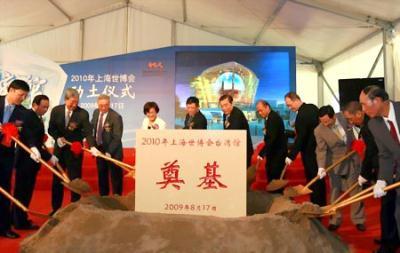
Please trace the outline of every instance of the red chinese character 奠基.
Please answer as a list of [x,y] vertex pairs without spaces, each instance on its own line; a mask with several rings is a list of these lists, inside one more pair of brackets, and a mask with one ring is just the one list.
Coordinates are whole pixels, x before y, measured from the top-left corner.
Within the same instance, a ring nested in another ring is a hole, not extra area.
[[198,187],[203,187],[203,189],[218,189],[218,187],[223,188],[227,188],[227,186],[222,183],[217,179],[221,177],[221,175],[218,175],[216,170],[219,166],[215,160],[211,166],[209,162],[206,163],[208,164],[204,167],[206,171],[206,176],[204,177],[200,177],[201,180],[203,180],[201,184],[198,185]]
[[163,185],[159,188],[161,189],[165,189],[170,183],[175,189],[180,190],[180,185],[178,184],[185,184],[184,180],[180,179],[179,178],[179,170],[180,166],[177,164],[177,160],[173,161],[175,162],[170,162],[164,163],[164,167],[160,168],[163,173],[163,177],[164,181],[160,182],[156,182],[156,184],[161,184]]

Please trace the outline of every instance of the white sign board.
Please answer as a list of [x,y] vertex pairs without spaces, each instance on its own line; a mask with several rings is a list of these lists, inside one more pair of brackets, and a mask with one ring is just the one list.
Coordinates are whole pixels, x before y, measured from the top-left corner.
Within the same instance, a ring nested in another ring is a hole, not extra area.
[[224,217],[237,217],[246,216],[246,132],[241,130],[136,130],[136,197],[135,210],[142,212],[171,213],[176,214],[209,215]]

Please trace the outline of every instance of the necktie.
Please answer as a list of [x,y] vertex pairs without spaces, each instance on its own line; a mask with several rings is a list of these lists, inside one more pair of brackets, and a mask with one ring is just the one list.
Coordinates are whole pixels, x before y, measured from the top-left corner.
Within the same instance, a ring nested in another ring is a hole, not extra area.
[[96,141],[98,145],[101,145],[102,144],[102,140],[103,126],[103,116],[104,112],[103,114],[101,111],[99,120],[98,124],[96,133],[97,133],[96,137]]
[[224,126],[225,124],[225,128],[228,128],[230,125],[229,119],[230,115],[227,115],[225,121]]
[[343,140],[343,137],[341,133],[340,132],[339,127],[338,129],[337,125],[333,125],[332,129],[335,134],[336,136],[337,134],[337,137],[341,140]]
[[71,116],[72,112],[69,110],[67,110],[65,121],[65,126],[67,127],[69,123]]
[[187,123],[187,127],[190,129],[192,129],[193,116],[189,116]]
[[10,105],[7,105],[6,107],[5,105],[3,119],[3,123],[7,123],[8,122],[11,115],[11,109],[12,109]]
[[396,141],[399,145],[400,143],[397,132],[396,131],[394,124],[391,120],[387,120],[388,123],[390,127],[390,133],[392,137],[395,141],[395,143]]

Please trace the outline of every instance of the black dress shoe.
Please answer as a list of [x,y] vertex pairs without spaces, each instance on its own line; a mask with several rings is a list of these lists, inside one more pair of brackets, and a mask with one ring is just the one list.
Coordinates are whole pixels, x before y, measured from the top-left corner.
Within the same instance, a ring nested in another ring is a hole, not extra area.
[[330,231],[336,231],[339,227],[339,225],[331,224],[329,224],[328,229]]
[[356,226],[357,230],[362,232],[366,231],[366,228],[364,224],[357,224]]
[[39,229],[39,226],[35,224],[31,223],[26,223],[28,224],[20,225],[16,226],[16,224],[14,227],[15,229],[20,230],[35,230]]
[[7,231],[0,232],[0,235],[1,237],[5,237],[11,239],[16,239],[20,237],[20,235],[11,230],[7,230]]

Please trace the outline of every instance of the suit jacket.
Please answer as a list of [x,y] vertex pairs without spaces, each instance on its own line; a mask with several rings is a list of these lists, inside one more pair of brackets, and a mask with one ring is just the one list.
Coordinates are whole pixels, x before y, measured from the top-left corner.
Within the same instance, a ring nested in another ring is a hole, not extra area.
[[[63,105],[59,105],[53,108],[51,112],[49,124],[48,133],[54,138],[55,142],[58,138],[63,137],[68,141],[72,142],[77,141],[81,142],[85,137],[90,147],[94,146],[95,144],[92,134],[92,127],[89,121],[89,115],[87,111],[79,107],[74,110],[70,118],[68,125],[66,127],[65,118],[65,104]],[[55,155],[59,154],[60,150],[56,144],[55,147]],[[63,147],[68,148],[69,147]]]
[[228,119],[227,120],[227,115],[223,114],[223,121],[224,129],[239,130],[246,130],[247,138],[247,155],[248,157],[252,155],[253,153],[253,147],[248,122],[242,111],[236,107],[233,107],[233,109]]
[[[339,138],[331,128],[325,126],[321,123],[315,128],[314,133],[316,140],[317,145],[316,150],[317,163],[320,168],[325,168],[327,167],[350,151],[351,145],[354,139],[354,134],[352,129],[347,122],[342,113],[336,113],[336,119],[345,131],[346,137],[346,142],[342,139]],[[355,169],[359,169],[359,159],[354,154],[353,157],[346,160],[337,166],[333,169],[334,173],[338,175],[347,175],[351,170]],[[357,163],[352,163],[352,160],[356,162]]]
[[319,122],[318,109],[315,105],[303,103],[299,109],[296,116],[295,125],[296,137],[292,148],[288,156],[290,159],[295,160],[297,155],[300,151],[309,154],[315,153],[316,142],[314,135],[314,129],[318,126]]
[[374,138],[368,126],[369,119],[367,115],[365,115],[364,121],[362,126],[361,127],[360,132],[360,136],[364,141],[366,145],[364,160],[362,161],[361,172],[361,176],[365,178],[366,179],[371,180],[376,179],[376,174],[379,168],[379,164],[378,153],[379,151]]
[[[399,177],[400,167],[399,169],[400,159],[400,144],[395,141],[392,137],[388,128],[382,117],[371,118],[368,124],[369,128],[374,136],[379,152],[379,168],[378,179],[388,181],[386,182],[391,183],[393,179],[394,168],[397,161],[397,177]],[[400,102],[392,102],[394,107],[395,114],[397,123],[400,127]],[[400,133],[397,134],[400,136]]]
[[202,111],[198,111],[193,117],[191,121],[190,120],[190,116],[187,114],[185,118],[184,124],[184,128],[182,129],[207,129],[207,121],[205,117],[201,112]]
[[[24,114],[27,109],[24,106],[20,105],[16,105],[8,121],[8,122],[13,123],[20,127],[24,127]],[[3,124],[3,118],[5,106],[5,96],[0,96],[0,123]],[[14,145],[11,145],[9,148],[2,145],[0,145],[0,149],[3,151],[9,152],[13,153],[15,149],[14,150]],[[2,135],[0,132],[0,140],[2,139]]]
[[265,130],[264,141],[265,145],[259,154],[262,157],[266,156],[270,157],[278,155],[286,157],[287,151],[287,137],[286,137],[284,124],[282,119],[278,113],[272,110],[268,116],[267,120],[265,120]]
[[[41,118],[31,109],[25,111],[24,122],[25,127],[22,128],[20,135],[20,140],[25,144],[30,147],[36,147],[40,152],[43,159],[47,161],[51,158],[51,154],[44,147],[44,140],[45,130],[43,122]],[[26,152],[22,150],[18,152]]]
[[[105,152],[109,153],[112,157],[122,161],[123,156],[123,152],[122,141],[121,141],[123,133],[123,121],[121,116],[114,110],[110,109],[108,112],[104,122],[103,128],[102,139],[102,146]],[[93,113],[92,123],[93,129],[93,136],[94,140],[96,140],[98,120],[99,116],[99,111],[97,108]]]

